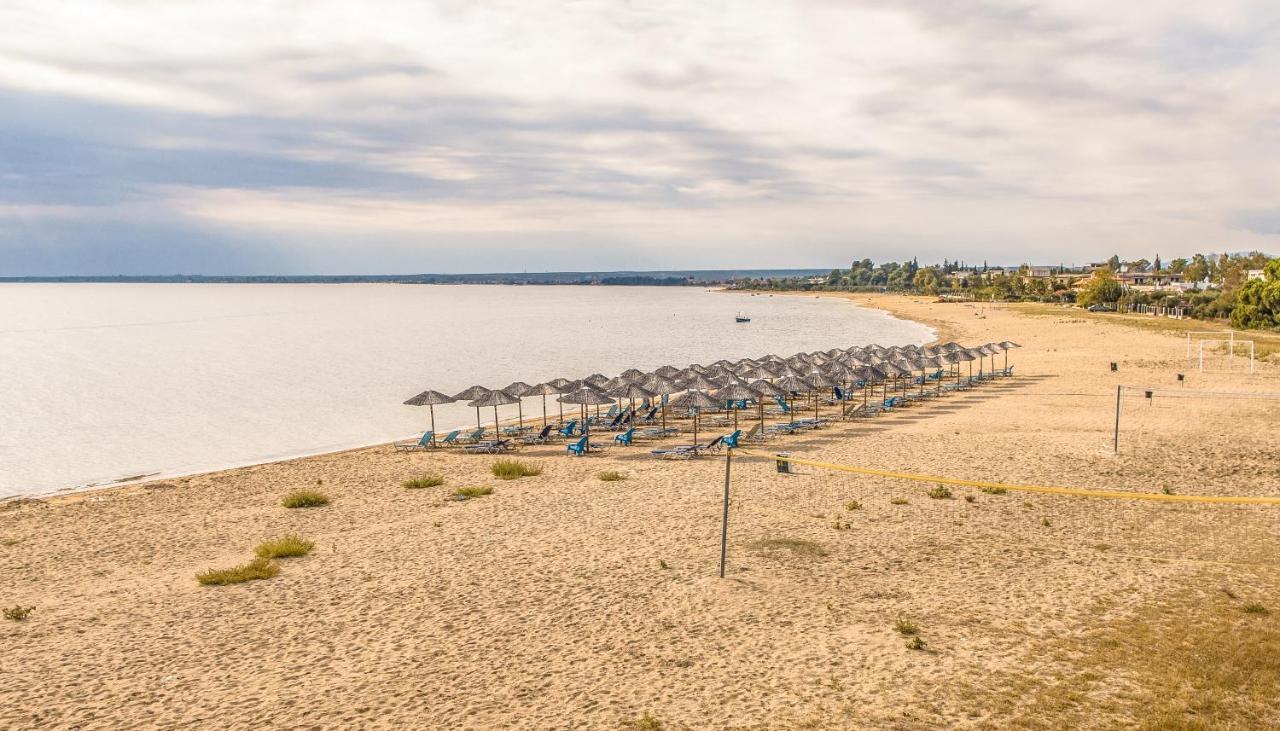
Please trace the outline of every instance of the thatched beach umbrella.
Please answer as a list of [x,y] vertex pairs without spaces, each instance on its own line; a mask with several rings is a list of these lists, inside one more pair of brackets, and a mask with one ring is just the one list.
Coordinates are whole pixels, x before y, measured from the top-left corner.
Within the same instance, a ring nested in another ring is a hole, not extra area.
[[799,376],[792,374],[783,377],[775,381],[774,385],[787,392],[786,400],[788,404],[788,410],[790,417],[790,421],[794,422],[793,394],[799,392],[808,391],[812,386],[805,380]]
[[637,398],[642,399],[652,399],[658,395],[656,392],[652,391],[637,383],[626,383],[608,391],[607,394],[612,397],[622,399],[628,399],[630,403],[630,408],[633,414],[635,410],[635,401]]
[[502,389],[502,391],[517,399],[518,409],[518,427],[523,427],[522,398],[528,394],[533,387],[528,384],[517,381]]
[[500,440],[501,436],[501,429],[498,414],[498,406],[505,405],[518,402],[518,399],[501,390],[495,390],[471,402],[467,405],[477,408],[477,414],[480,407],[493,407],[495,424],[494,423],[495,434]]
[[675,406],[692,410],[694,418],[694,432],[693,439],[694,445],[698,444],[698,433],[699,415],[702,410],[716,408],[716,401],[705,392],[697,390],[687,391],[672,402]]
[[706,376],[697,372],[693,372],[677,382],[678,387],[688,390],[706,391],[720,387],[716,383]]
[[578,389],[560,396],[558,402],[580,405],[582,410],[583,434],[587,437],[589,446],[589,421],[586,414],[586,406],[591,405],[612,404],[613,398],[588,385],[584,385]]
[[714,398],[723,403],[731,404],[730,408],[732,409],[734,429],[738,429],[738,402],[756,398],[757,394],[744,383],[732,383],[712,393]]
[[670,365],[665,365],[656,369],[652,374],[667,378],[674,378],[679,374],[680,369]]
[[1004,367],[1006,371],[1008,368],[1008,350],[1010,349],[1023,347],[1016,343],[1011,341],[1003,341],[996,346],[1000,348],[1004,351]]
[[452,397],[434,390],[427,390],[405,401],[404,405],[417,406],[427,405],[430,410],[430,414],[432,438],[432,443],[435,443],[435,438],[434,405],[452,403],[457,400]]
[[[671,378],[662,376],[655,373],[646,378],[642,385],[647,389],[665,398],[671,393],[678,390],[678,386]],[[660,399],[659,403],[661,418],[661,425],[665,434],[666,424],[667,403]]]
[[763,379],[759,379],[747,385],[756,395],[756,399],[758,403],[759,419],[762,431],[764,427],[764,399],[767,397],[771,398],[776,397],[785,397],[787,392],[770,381]]
[[[489,389],[479,385],[475,385],[453,396],[456,401],[473,401],[482,398],[492,391]],[[479,407],[476,407],[477,425],[477,429],[481,429]]]
[[[531,387],[526,391],[525,396],[533,396],[538,395],[542,396],[543,414],[543,427],[547,427],[547,407],[546,396],[560,393],[560,389],[548,382],[539,384]],[[562,406],[561,408],[561,421],[563,421]]]

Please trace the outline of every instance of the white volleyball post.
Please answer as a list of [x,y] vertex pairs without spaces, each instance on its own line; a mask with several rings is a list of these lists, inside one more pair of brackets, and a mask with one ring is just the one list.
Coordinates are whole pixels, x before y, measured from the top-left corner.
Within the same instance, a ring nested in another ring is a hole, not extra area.
[[1204,347],[1206,343],[1212,344],[1219,343],[1229,344],[1229,360],[1234,362],[1234,349],[1237,342],[1243,345],[1247,343],[1249,347],[1249,364],[1248,373],[1252,375],[1255,371],[1255,362],[1256,346],[1253,340],[1243,340],[1236,341],[1233,332],[1229,339],[1203,339],[1199,340],[1199,351],[1198,355],[1199,359],[1198,370],[1204,372]]

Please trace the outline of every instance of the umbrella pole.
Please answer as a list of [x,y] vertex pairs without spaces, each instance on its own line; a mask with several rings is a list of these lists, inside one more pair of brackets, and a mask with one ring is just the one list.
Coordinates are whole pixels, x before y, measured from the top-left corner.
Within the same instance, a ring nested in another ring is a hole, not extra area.
[[500,440],[502,434],[498,417],[498,411],[496,403],[493,408],[494,409],[495,431],[495,437]]
[[542,394],[543,416],[543,426],[545,430],[547,424],[546,393]]
[[434,409],[434,405],[432,403],[429,407],[431,417],[431,421],[432,435],[431,443],[434,444],[436,440],[435,433]]
[[480,414],[480,407],[476,407],[477,425],[477,429],[481,429]]
[[517,401],[519,414],[518,417],[518,423],[517,425],[518,429],[523,426],[522,399],[522,397]]
[[695,408],[693,413],[694,431],[694,439],[693,441],[695,448],[698,444],[698,425],[700,409]]

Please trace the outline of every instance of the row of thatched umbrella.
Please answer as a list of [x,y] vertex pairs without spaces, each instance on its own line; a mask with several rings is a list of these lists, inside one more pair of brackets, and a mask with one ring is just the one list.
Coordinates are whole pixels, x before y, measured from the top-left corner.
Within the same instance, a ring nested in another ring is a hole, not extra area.
[[[993,371],[995,354],[1003,352],[1007,369],[1007,350],[1021,346],[1010,341],[967,348],[954,342],[930,347],[906,346],[873,346],[796,354],[788,358],[770,354],[757,359],[721,360],[706,366],[693,364],[683,369],[663,365],[649,374],[632,367],[613,379],[598,373],[577,381],[559,378],[532,386],[518,381],[500,390],[476,385],[452,396],[433,390],[425,391],[403,402],[412,406],[428,406],[431,411],[431,431],[435,433],[434,406],[462,401],[477,410],[477,428],[481,428],[480,409],[493,407],[495,425],[499,424],[497,407],[517,403],[519,411],[519,422],[523,424],[523,398],[542,395],[544,428],[548,424],[546,396],[558,394],[559,418],[563,422],[563,404],[580,405],[585,434],[590,432],[585,407],[612,404],[614,400],[629,400],[633,409],[637,399],[653,399],[668,393],[685,392],[671,404],[692,411],[694,416],[694,438],[696,443],[699,412],[728,404],[737,429],[739,402],[757,400],[763,425],[765,398],[786,398],[794,422],[793,395],[848,384],[862,383],[865,406],[868,385],[883,384],[887,396],[888,380],[898,381],[921,371],[920,385],[922,394],[928,370],[954,366],[957,383],[960,378],[959,363],[968,362],[971,377],[973,360],[979,361],[980,374],[987,356],[991,358]],[[666,409],[662,408],[662,425],[666,426]],[[818,401],[813,399],[815,418],[818,412]]]

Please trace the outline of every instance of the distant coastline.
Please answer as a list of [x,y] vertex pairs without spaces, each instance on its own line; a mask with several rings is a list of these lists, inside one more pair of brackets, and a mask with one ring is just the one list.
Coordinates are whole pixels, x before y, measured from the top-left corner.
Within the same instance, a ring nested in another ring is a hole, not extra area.
[[574,272],[509,272],[454,274],[355,274],[333,275],[184,275],[34,276],[0,277],[0,283],[122,283],[321,284],[383,283],[400,284],[474,284],[639,286],[701,286],[723,284],[746,278],[775,278],[826,275],[830,269],[726,269],[722,270],[630,270]]

